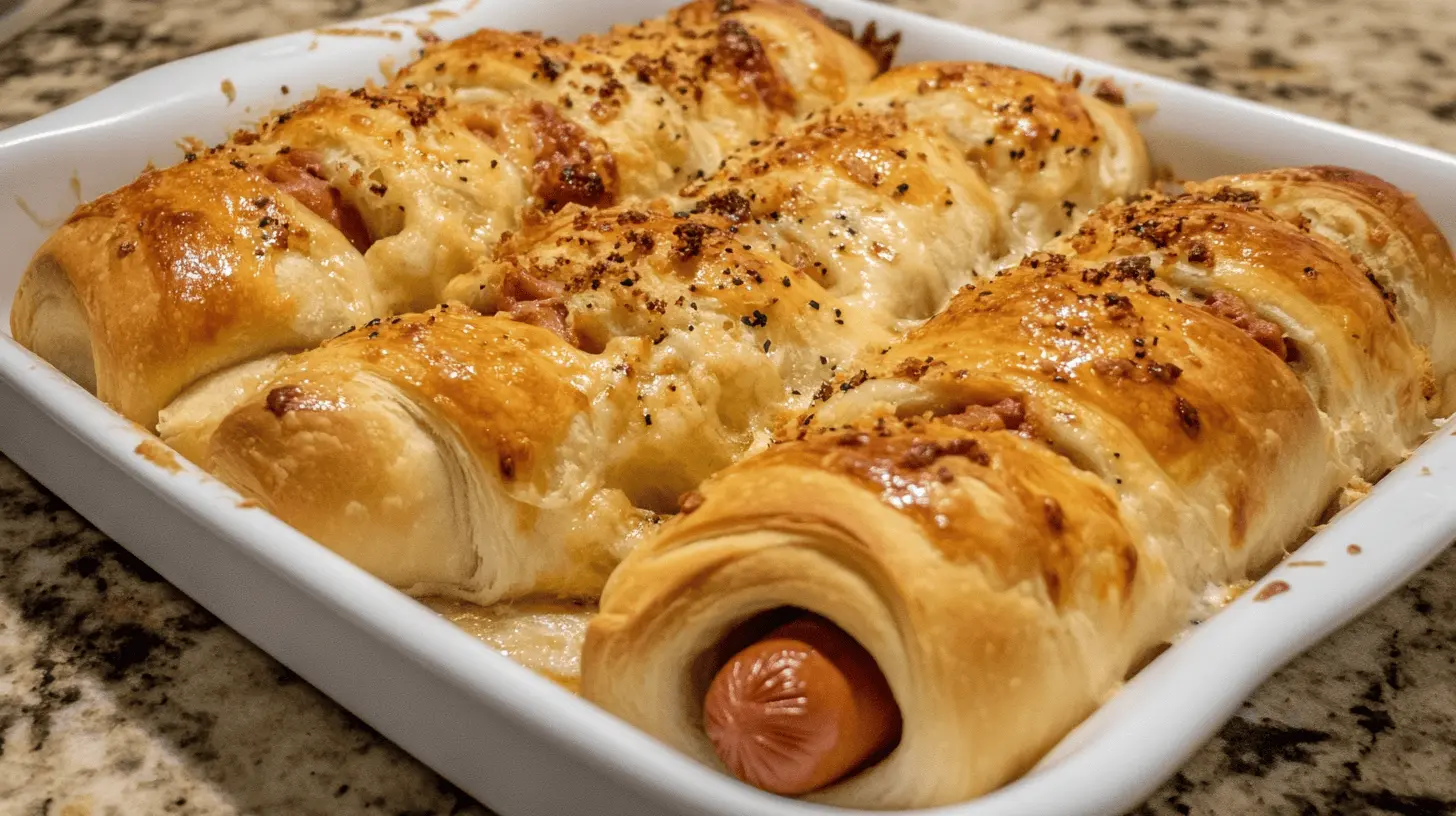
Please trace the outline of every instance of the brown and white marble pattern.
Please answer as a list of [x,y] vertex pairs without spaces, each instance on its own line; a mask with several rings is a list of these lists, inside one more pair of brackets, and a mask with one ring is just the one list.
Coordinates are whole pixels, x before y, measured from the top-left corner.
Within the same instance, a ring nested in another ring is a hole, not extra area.
[[[476,814],[488,812],[223,626],[0,457],[0,813],[45,816],[119,813]],[[1188,766],[1138,810],[1139,814],[1399,814],[1421,816],[1456,813],[1456,555],[1448,553],[1405,588],[1275,676]],[[898,0],[901,6],[1445,149],[1456,150],[1456,4],[1445,0]],[[80,0],[14,43],[0,45],[0,125],[14,124],[89,94],[150,65],[253,38],[398,9],[405,0]]]

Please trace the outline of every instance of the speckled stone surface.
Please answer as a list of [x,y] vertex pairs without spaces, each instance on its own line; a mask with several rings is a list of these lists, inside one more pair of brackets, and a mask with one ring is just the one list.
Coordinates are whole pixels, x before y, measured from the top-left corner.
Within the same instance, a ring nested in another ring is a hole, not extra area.
[[[488,812],[316,692],[183,596],[0,458],[0,814],[221,814],[236,813],[451,814]],[[1456,813],[1456,555],[1448,553],[1404,589],[1274,677],[1208,746],[1139,810],[1138,814],[1403,814],[1415,816]],[[1456,151],[1456,4],[1441,0],[899,0],[902,6],[1441,148]],[[149,65],[252,38],[399,8],[400,0],[82,0],[14,43],[0,45],[0,125],[19,122],[100,89]]]

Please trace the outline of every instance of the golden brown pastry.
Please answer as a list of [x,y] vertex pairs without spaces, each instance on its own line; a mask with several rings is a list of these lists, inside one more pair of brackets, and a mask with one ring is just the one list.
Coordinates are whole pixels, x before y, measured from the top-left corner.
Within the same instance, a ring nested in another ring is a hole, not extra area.
[[[943,305],[955,289],[1070,228],[1092,206],[1140,191],[1150,181],[1146,150],[1127,112],[1039,75],[1002,66],[973,63],[926,63],[890,70],[847,100],[769,140],[755,141],[728,157],[716,172],[659,205],[726,218],[746,246],[740,251],[769,255],[810,271],[819,284],[888,329],[926,319]],[[486,312],[521,310],[526,302],[552,301],[545,290],[525,292],[519,283],[529,277],[557,294],[561,330],[576,332],[587,345],[603,343],[601,321],[621,319],[622,309],[599,307],[591,314],[572,301],[608,296],[582,293],[594,264],[608,286],[629,255],[621,249],[640,228],[566,212],[554,221],[527,228],[492,259],[448,285],[446,295]]]
[[1456,272],[1447,240],[1414,198],[1384,180],[1365,173],[1341,167],[1317,166],[1261,172],[1223,178],[1189,186],[1194,190],[1215,194],[1227,187],[1234,191],[1242,190],[1257,194],[1263,207],[1305,226],[1347,249],[1368,265],[1370,271],[1414,338],[1430,350],[1433,372],[1444,396],[1441,415],[1456,411],[1456,322],[1442,305],[1456,300]]
[[[566,231],[587,260],[621,252],[623,266],[609,271],[578,265],[570,331],[562,329],[564,304],[525,300],[532,312],[483,316],[458,305],[374,322],[285,361],[222,418],[201,457],[213,473],[292,525],[390,583],[417,595],[440,595],[485,604],[529,595],[592,599],[626,549],[683,493],[769,437],[779,409],[796,394],[808,395],[832,368],[890,337],[822,290],[809,272],[744,248],[747,237],[722,219],[625,210],[583,211]],[[504,291],[538,298],[551,283],[521,274]],[[576,243],[595,235],[596,250]],[[188,408],[189,417],[212,409]]]
[[[763,139],[803,115],[840,101],[889,65],[898,36],[880,44],[871,33],[858,44],[845,36],[848,27],[795,0],[696,0],[659,18],[566,42],[537,35],[487,30],[433,47],[397,77],[396,82],[447,95],[476,132],[486,135],[521,167],[536,165],[536,195],[550,211],[571,202],[594,206],[623,198],[646,198],[673,191],[699,172],[713,170],[727,153],[753,139]],[[572,166],[573,151],[579,151],[581,163]]]
[[[716,475],[683,501],[682,514],[632,552],[610,579],[585,644],[582,693],[612,712],[702,761],[787,793],[804,768],[829,767],[839,773],[808,798],[854,807],[907,808],[945,804],[984,794],[1022,773],[1105,698],[1140,660],[1186,625],[1203,590],[1246,578],[1279,558],[1352,478],[1377,479],[1428,432],[1441,398],[1430,374],[1453,363],[1411,330],[1389,292],[1407,293],[1432,326],[1445,325],[1456,306],[1426,288],[1453,262],[1410,200],[1357,173],[1295,169],[1195,186],[1195,194],[1108,206],[1009,273],[964,289],[944,312],[864,362],[865,374],[842,381],[806,415],[793,437]],[[759,757],[742,755],[750,739],[715,726],[727,710],[714,681],[796,651],[760,641],[786,614],[820,616],[853,637],[873,659],[878,674],[843,656],[835,673],[757,672],[798,688],[796,707],[759,732]],[[850,697],[869,707],[893,705],[902,723],[896,745],[864,771],[848,760],[887,731],[846,737],[820,727],[833,716],[862,729],[866,714],[847,710],[840,676],[866,685]],[[873,686],[881,674],[894,697],[890,704]],[[1388,232],[1348,228],[1352,217]]]
[[735,140],[757,138],[867,82],[879,68],[877,58],[799,4],[788,0],[697,1],[658,20],[565,44],[537,36],[487,32],[434,48],[387,86],[326,92],[174,167],[146,172],[136,182],[82,206],[37,252],[19,287],[11,317],[12,335],[129,418],[151,429],[165,404],[212,372],[302,349],[369,319],[438,304],[443,284],[486,256],[502,233],[519,227],[525,211],[553,211],[570,203],[601,207],[629,197],[666,193],[717,161]]
[[[411,337],[408,352],[432,373],[361,390],[354,370],[374,384],[380,347],[398,360],[400,337],[392,321],[300,356],[265,378],[250,368],[217,375],[167,408],[162,437],[285,520],[393,584],[416,594],[439,594],[486,604],[531,593],[592,598],[637,534],[708,476],[767,444],[786,413],[803,409],[853,357],[889,343],[891,329],[944,301],[958,283],[992,271],[999,256],[1081,215],[1070,199],[1089,203],[1132,192],[1147,181],[1143,147],[1123,114],[1036,75],[980,64],[940,64],[897,69],[869,87],[869,103],[853,102],[743,151],[680,202],[590,210],[575,206],[513,234],[491,260],[448,286],[448,298],[492,317],[440,318],[429,341]],[[484,362],[494,350],[445,338],[468,330],[484,344],[508,320],[548,331],[579,368],[550,374],[550,390],[577,406],[553,421],[528,398],[489,404],[440,392],[441,384],[512,394],[511,371]],[[998,170],[985,151],[986,133],[1002,133],[1021,158]],[[297,411],[270,409],[275,393],[308,393]],[[506,449],[489,422],[508,422],[517,429],[517,446]],[[462,414],[418,407],[441,401],[474,407]],[[820,241],[819,230],[839,232],[837,242]],[[919,294],[895,302],[895,287]],[[1045,161],[1049,179],[1032,182]]]
[[840,104],[776,138],[737,153],[707,180],[684,191],[694,209],[718,212],[765,228],[787,261],[815,266],[829,290],[874,313],[887,325],[908,326],[937,312],[957,288],[1061,234],[1092,207],[1140,192],[1151,182],[1147,150],[1126,110],[1035,73],[984,63],[926,62],[890,70]]

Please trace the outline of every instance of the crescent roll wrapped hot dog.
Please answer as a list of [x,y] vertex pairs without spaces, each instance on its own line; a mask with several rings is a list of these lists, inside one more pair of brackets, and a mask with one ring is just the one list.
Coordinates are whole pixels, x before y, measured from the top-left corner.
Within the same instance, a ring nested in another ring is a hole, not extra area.
[[828,289],[878,315],[887,324],[907,325],[935,314],[958,287],[1063,233],[1089,209],[1116,198],[1135,195],[1151,183],[1147,151],[1127,111],[1039,74],[990,64],[929,62],[895,68],[804,125],[736,154],[708,179],[684,191],[696,210],[717,212],[765,227],[787,261],[815,267]]
[[[754,139],[767,138],[793,119],[841,101],[890,64],[899,35],[878,41],[871,26],[856,46],[846,23],[830,19],[796,0],[697,0],[658,18],[568,43],[535,35],[487,30],[431,48],[395,80],[434,93],[447,94],[476,132],[489,138],[522,166],[537,166],[537,197],[551,211],[572,202],[595,206],[616,198],[646,198],[673,191],[700,172],[713,169],[730,151]],[[570,149],[592,158],[573,169]]]
[[300,350],[369,319],[438,304],[443,284],[484,258],[503,232],[517,228],[524,210],[554,211],[570,203],[602,207],[628,197],[663,194],[715,163],[735,140],[766,137],[782,123],[841,98],[877,73],[878,58],[834,30],[807,7],[786,0],[698,1],[656,20],[567,44],[533,35],[488,32],[434,48],[389,84],[347,93],[328,91],[174,167],[149,171],[129,185],[82,206],[37,252],[19,287],[11,317],[12,335],[131,419],[152,429],[166,403],[213,372],[244,363],[267,368],[270,355]]
[[[642,519],[675,509],[677,496],[767,442],[787,409],[803,409],[856,354],[887,344],[892,327],[950,296],[950,287],[993,269],[996,258],[1031,238],[1018,233],[1013,212],[1038,206],[1007,176],[1033,174],[1031,167],[999,173],[995,189],[985,179],[984,133],[1006,128],[1027,138],[1014,149],[1029,162],[1069,163],[1039,224],[1069,224],[1076,211],[1061,196],[1101,199],[1131,192],[1147,180],[1142,146],[1124,115],[1109,109],[1094,117],[1065,85],[996,66],[954,64],[904,69],[886,75],[915,102],[847,106],[746,150],[688,198],[696,212],[672,212],[668,203],[592,211],[576,208],[514,234],[492,261],[450,284],[448,296],[492,318],[462,318],[462,328],[512,319],[551,332],[584,360],[584,372],[555,378],[579,392],[591,421],[577,431],[534,434],[529,419],[518,420],[532,455],[507,450],[483,422],[411,407],[439,399],[434,389],[400,385],[346,393],[349,365],[371,370],[389,325],[360,328],[380,341],[341,341],[299,358],[268,378],[242,368],[170,408],[164,436],[285,520],[403,588],[485,603],[539,592],[592,597]],[[330,474],[357,470],[356,443],[397,438],[420,422],[429,430],[408,445],[374,441],[367,484]],[[561,533],[598,501],[608,503],[616,520],[574,539]],[[470,360],[469,343],[448,359],[430,357],[424,344],[420,365],[451,372]],[[496,388],[494,366],[474,366],[467,379],[488,393]],[[882,295],[896,277],[920,295],[894,304]],[[569,501],[525,465],[529,461],[572,488]],[[797,236],[812,227],[842,232],[838,245]],[[295,390],[314,395],[282,411],[272,395]],[[325,380],[309,375],[320,354],[338,360]],[[998,120],[996,111],[1014,103],[1028,113]],[[579,570],[566,584],[549,577],[554,569]],[[488,408],[532,413],[529,401]],[[1052,138],[1053,121],[1065,123],[1067,136]],[[834,276],[853,261],[863,273]],[[1108,133],[1094,119],[1127,129]],[[255,394],[235,410],[237,393]],[[424,441],[462,439],[462,447]],[[473,328],[486,344],[495,332]],[[421,480],[421,467],[441,475]]]
[[[1317,166],[1268,171],[1212,180],[1190,188],[1211,195],[1239,196],[1239,191],[1258,196],[1259,205],[1346,248],[1368,265],[1368,270],[1415,339],[1429,350],[1434,374],[1445,400],[1439,412],[1444,415],[1456,410],[1456,325],[1442,306],[1456,299],[1456,272],[1446,238],[1416,202],[1390,183],[1365,173],[1340,167]],[[1372,246],[1380,248],[1374,254],[1363,250]]]
[[657,738],[764,789],[854,807],[910,808],[965,801],[1020,775],[1103,700],[1148,653],[1187,624],[1204,589],[1240,580],[1276,560],[1355,478],[1375,480],[1429,432],[1440,397],[1430,372],[1453,364],[1439,342],[1456,302],[1442,298],[1452,257],[1413,202],[1380,182],[1345,171],[1314,168],[1215,180],[1177,198],[1153,197],[1096,211],[1077,231],[1003,275],[963,290],[943,312],[866,362],[866,374],[830,389],[789,439],[720,473],[683,501],[682,514],[630,554],[610,579],[586,638],[582,693]]
[[[369,323],[321,347],[290,358],[242,404],[226,413],[206,449],[210,471],[294,526],[396,586],[418,595],[444,595],[483,604],[532,595],[591,599],[640,530],[674,507],[677,496],[763,438],[789,394],[810,393],[829,368],[890,337],[822,290],[807,272],[746,249],[727,221],[624,210],[582,215],[581,234],[620,243],[623,262],[608,274],[583,263],[578,295],[567,302],[584,316],[565,329],[564,302],[526,301],[533,314],[481,316],[459,305]],[[540,295],[551,283],[523,276],[508,284],[509,291]],[[602,256],[572,241],[588,260]],[[724,270],[740,284],[722,286]]]
[[[679,201],[693,213],[717,215],[743,236],[743,251],[776,256],[785,263],[808,270],[819,284],[889,329],[927,317],[941,307],[957,287],[995,269],[1004,258],[1063,234],[1089,207],[1139,191],[1150,181],[1146,148],[1126,112],[1040,75],[1001,66],[973,63],[926,63],[890,70],[851,98],[769,140],[756,141],[729,157],[713,175],[687,188]],[[581,247],[590,246],[612,266],[628,238],[609,214],[598,224],[583,215],[572,215],[519,235],[493,260],[452,282],[445,293],[483,311],[511,310],[546,296],[526,293],[518,283],[528,276],[571,300],[585,283]],[[595,323],[610,312],[569,309],[572,325]]]

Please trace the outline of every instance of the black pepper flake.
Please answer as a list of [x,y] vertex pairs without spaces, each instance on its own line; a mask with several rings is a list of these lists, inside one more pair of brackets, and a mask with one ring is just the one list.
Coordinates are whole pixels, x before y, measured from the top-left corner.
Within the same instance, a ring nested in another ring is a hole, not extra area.
[[247,163],[239,159],[234,159],[229,162],[232,166],[238,169],[247,169]]
[[1174,408],[1185,432],[1192,438],[1197,438],[1201,429],[1201,421],[1198,409],[1181,396],[1175,397]]
[[895,190],[895,194],[900,196],[904,195],[908,191],[910,187],[908,183],[904,183],[902,182],[896,186]]
[[650,413],[645,413],[643,414],[645,425],[650,426],[653,424],[652,417]]
[[791,279],[787,276],[782,277],[782,285],[787,288],[791,286]]
[[194,162],[198,157],[196,153],[192,152],[188,152],[183,155],[186,162]]
[[736,190],[729,190],[724,192],[714,194],[696,204],[694,212],[710,212],[720,215],[734,223],[743,223],[751,218],[751,202]]
[[631,287],[634,285],[634,281],[630,278],[625,278],[620,281],[620,285],[624,287]]
[[745,325],[751,327],[765,327],[768,321],[767,316],[755,308],[751,317],[745,316],[741,318],[741,322]]
[[762,346],[764,352],[767,353],[770,351],[771,345],[771,340],[765,340]]
[[387,186],[381,183],[372,183],[369,188],[372,193],[381,197],[387,193]]

